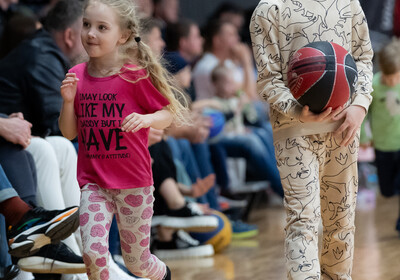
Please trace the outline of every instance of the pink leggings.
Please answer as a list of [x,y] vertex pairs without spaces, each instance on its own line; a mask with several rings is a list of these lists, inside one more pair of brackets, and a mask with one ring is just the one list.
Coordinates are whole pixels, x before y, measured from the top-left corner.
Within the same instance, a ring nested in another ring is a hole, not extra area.
[[110,228],[113,216],[115,213],[118,225],[121,242],[122,255],[126,266],[129,270],[136,275],[149,278],[153,280],[162,280],[166,272],[166,265],[155,256],[151,254],[149,248],[151,224],[151,220],[153,212],[153,203],[154,199],[153,194],[154,186],[142,188],[116,190],[105,189],[101,188],[95,184],[86,184],[81,191],[80,214],[80,225],[83,247],[83,258],[87,269],[87,273],[90,280],[106,280],[110,279],[109,270],[109,245],[108,241]]

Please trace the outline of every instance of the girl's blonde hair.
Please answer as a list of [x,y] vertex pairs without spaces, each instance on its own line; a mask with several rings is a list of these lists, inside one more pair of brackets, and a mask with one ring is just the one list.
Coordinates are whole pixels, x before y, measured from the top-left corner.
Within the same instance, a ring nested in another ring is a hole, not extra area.
[[[147,73],[156,89],[166,98],[168,99],[170,103],[167,107],[174,116],[176,124],[190,124],[189,117],[188,101],[186,95],[181,88],[177,86],[175,80],[162,65],[158,58],[154,55],[149,46],[145,44],[142,39],[139,42],[141,28],[139,25],[139,20],[135,6],[132,0],[90,0],[86,2],[86,7],[92,3],[96,2],[105,4],[115,11],[120,22],[121,32],[130,31],[130,35],[126,43],[120,46],[120,53],[122,60],[126,63],[137,63],[139,67],[146,69]],[[130,81],[134,82],[138,81]]]

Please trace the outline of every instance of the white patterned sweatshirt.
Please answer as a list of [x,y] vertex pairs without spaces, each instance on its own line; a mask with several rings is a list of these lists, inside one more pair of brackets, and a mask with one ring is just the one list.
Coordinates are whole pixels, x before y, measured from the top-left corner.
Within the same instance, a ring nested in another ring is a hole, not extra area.
[[261,0],[254,12],[250,25],[253,50],[258,71],[257,88],[260,96],[270,104],[270,117],[275,141],[294,136],[302,136],[335,131],[343,120],[320,123],[301,123],[299,118],[302,107],[291,94],[287,84],[288,61],[297,50],[309,43],[317,41],[328,41],[336,43],[344,47],[353,57],[356,63],[358,72],[358,79],[352,99],[347,103],[362,106],[367,111],[372,99],[371,95],[372,89],[372,61],[373,53],[366,19],[358,0]]

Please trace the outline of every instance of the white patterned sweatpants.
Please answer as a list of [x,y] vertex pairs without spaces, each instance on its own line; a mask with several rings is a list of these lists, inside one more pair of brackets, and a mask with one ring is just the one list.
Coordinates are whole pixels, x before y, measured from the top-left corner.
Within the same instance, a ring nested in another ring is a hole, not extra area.
[[87,269],[87,273],[90,280],[107,280],[110,278],[108,269],[110,256],[108,238],[111,225],[114,214],[115,214],[118,225],[121,242],[122,255],[126,266],[131,272],[138,276],[145,277],[155,280],[161,280],[164,276],[166,272],[166,265],[156,257],[150,253],[149,247],[150,239],[151,221],[153,213],[153,205],[154,199],[153,194],[154,188],[153,186],[142,188],[116,190],[104,189],[94,184],[86,184],[81,191],[80,216],[80,225],[83,247],[83,258]]
[[[275,143],[275,150],[278,166],[285,195],[284,202],[287,214],[285,233],[285,253],[287,273],[287,279],[294,280],[350,280],[352,271],[354,244],[354,221],[358,180],[357,166],[358,146],[359,141],[358,136],[348,147],[340,147],[341,136],[335,138],[332,132],[315,135],[289,138]],[[322,218],[323,236],[321,252],[318,248],[318,228]]]

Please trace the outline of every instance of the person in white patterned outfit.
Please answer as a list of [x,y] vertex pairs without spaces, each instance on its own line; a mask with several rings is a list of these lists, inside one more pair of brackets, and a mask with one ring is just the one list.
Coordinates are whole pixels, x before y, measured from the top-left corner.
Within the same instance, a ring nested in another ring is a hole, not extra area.
[[[354,245],[354,221],[358,178],[357,171],[357,160],[359,141],[359,129],[371,102],[372,80],[372,61],[373,54],[366,19],[358,0],[329,0],[325,1],[311,0],[298,1],[290,0],[262,0],[254,11],[250,25],[253,49],[258,71],[258,92],[270,105],[270,114],[274,135],[275,153],[285,195],[284,201],[287,214],[285,233],[285,252],[287,279],[301,280],[320,279],[347,280],[351,279]],[[302,107],[291,94],[287,86],[288,61],[297,50],[309,43],[317,41],[327,41],[336,43],[344,47],[354,58],[358,71],[358,79],[353,96],[343,108],[334,109],[328,108],[320,114],[313,114],[307,106]],[[322,248],[320,253],[318,247],[318,229],[321,219],[323,224]]]

